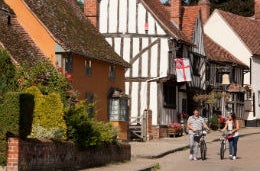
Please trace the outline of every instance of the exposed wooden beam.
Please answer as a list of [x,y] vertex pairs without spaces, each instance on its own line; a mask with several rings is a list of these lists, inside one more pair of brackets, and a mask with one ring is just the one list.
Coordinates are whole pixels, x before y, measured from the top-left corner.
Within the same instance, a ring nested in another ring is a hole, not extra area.
[[149,49],[154,45],[158,43],[159,42],[159,38],[157,39],[151,43],[146,47],[139,52],[136,56],[131,59],[129,63],[132,64],[145,52]]

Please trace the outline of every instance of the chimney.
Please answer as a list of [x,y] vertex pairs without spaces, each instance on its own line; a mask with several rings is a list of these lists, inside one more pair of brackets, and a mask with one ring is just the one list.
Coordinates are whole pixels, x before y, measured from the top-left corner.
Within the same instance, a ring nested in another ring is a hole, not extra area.
[[176,24],[178,28],[180,28],[181,14],[181,1],[183,0],[171,0],[170,3],[171,4],[165,5],[165,9],[167,10],[170,15],[171,21],[174,21]]
[[260,0],[256,0],[253,2],[255,2],[254,6],[255,4],[255,20],[259,22],[260,22]]
[[99,1],[101,0],[84,0],[84,12],[86,16],[97,29],[98,27],[99,11]]
[[210,15],[210,2],[207,0],[201,0],[198,2],[198,6],[200,7],[202,19],[202,23],[204,24],[206,22]]

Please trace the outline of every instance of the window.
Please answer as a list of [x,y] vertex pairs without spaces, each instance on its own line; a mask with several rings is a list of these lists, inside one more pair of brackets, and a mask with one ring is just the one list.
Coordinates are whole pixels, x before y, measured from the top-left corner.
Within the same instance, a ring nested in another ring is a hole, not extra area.
[[92,64],[91,60],[85,60],[85,72],[86,76],[91,76],[92,74]]
[[161,4],[166,5],[170,5],[170,0],[160,0]]
[[86,108],[87,106],[86,111],[87,109],[86,113],[87,112],[89,116],[94,117],[94,97],[93,93],[86,93],[86,98],[87,102],[86,100]]
[[219,68],[218,70],[217,68],[216,75],[216,83],[222,83],[222,73]]
[[73,65],[73,61],[72,54],[69,53],[67,57],[65,59],[65,69],[67,72],[72,73]]
[[193,62],[192,66],[193,74],[197,76],[200,76],[200,57],[197,55],[193,54]]
[[115,77],[116,69],[115,65],[110,65],[109,68],[109,79],[111,80],[115,80]]
[[164,103],[164,107],[168,108],[172,108],[176,109],[176,86],[172,84],[166,83],[164,83],[163,87]]
[[118,90],[112,90],[111,94],[109,96],[109,121],[128,121],[128,99],[127,95],[126,95],[122,92]]
[[73,61],[72,59],[72,55],[70,54],[68,54],[65,58],[62,54],[56,53],[56,58],[57,62],[56,64],[59,69],[62,73],[66,73],[64,72],[66,71],[70,73],[72,73],[73,64],[72,61]]
[[183,45],[178,43],[177,42],[175,49],[176,47],[176,58],[183,58]]
[[258,106],[260,106],[260,91],[258,91]]

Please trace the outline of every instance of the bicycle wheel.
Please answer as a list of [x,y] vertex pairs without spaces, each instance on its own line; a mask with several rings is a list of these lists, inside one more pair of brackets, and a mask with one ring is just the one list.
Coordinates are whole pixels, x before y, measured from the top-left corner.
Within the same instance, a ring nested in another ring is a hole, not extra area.
[[223,141],[221,142],[220,151],[220,159],[223,160],[224,159],[224,155],[225,149],[224,150],[225,146],[225,145]]
[[207,152],[206,142],[203,140],[201,143],[200,149],[201,151],[201,158],[202,160],[206,160],[206,150]]

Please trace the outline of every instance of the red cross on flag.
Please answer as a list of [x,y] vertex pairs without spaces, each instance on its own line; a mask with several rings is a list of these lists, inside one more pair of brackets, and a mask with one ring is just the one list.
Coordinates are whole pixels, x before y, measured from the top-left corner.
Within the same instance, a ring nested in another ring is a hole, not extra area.
[[176,64],[176,68],[177,82],[180,82],[191,81],[190,67],[189,60],[190,59],[184,58],[178,58],[176,59],[175,60]]

